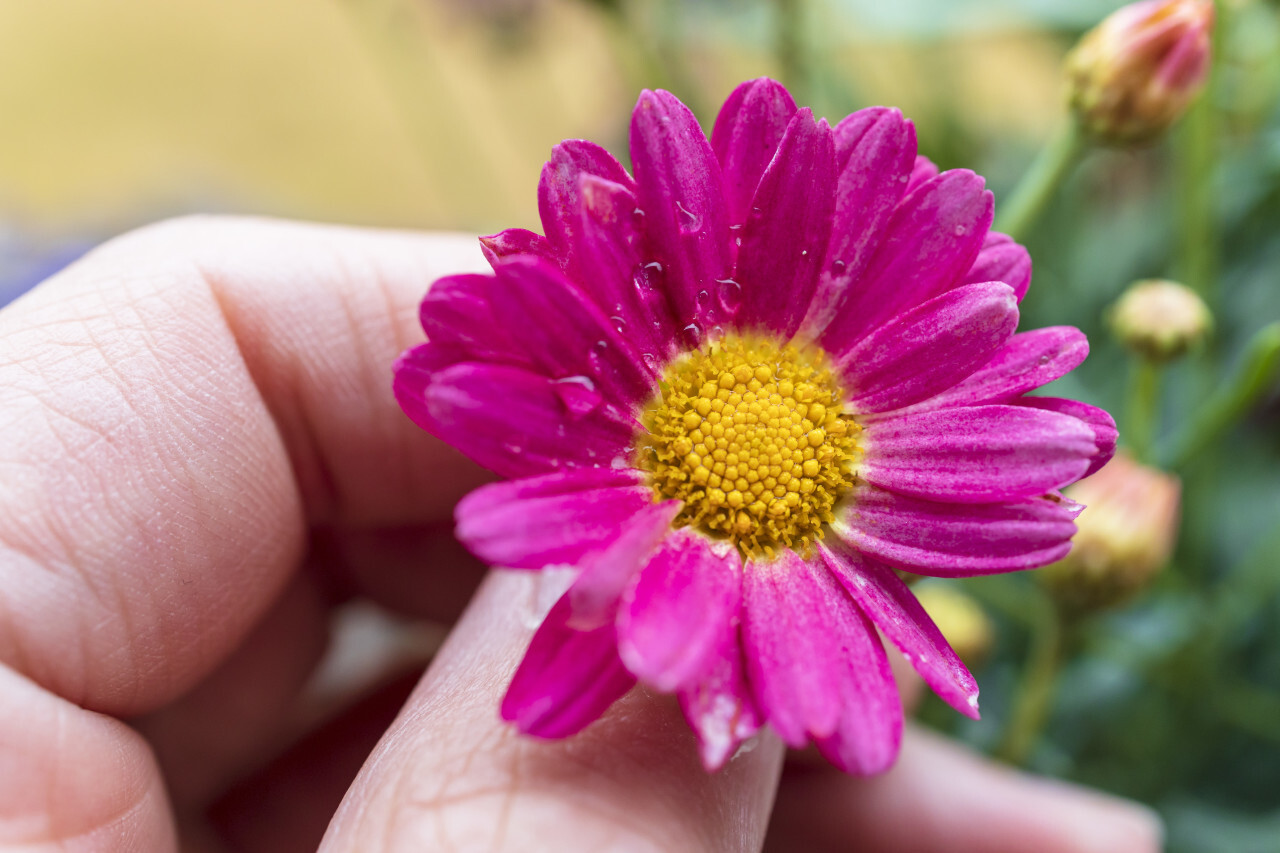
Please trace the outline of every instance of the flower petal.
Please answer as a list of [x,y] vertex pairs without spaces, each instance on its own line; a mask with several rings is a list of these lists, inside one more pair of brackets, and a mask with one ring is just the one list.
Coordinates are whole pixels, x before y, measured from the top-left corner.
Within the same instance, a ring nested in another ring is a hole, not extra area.
[[990,361],[954,387],[910,407],[912,412],[1008,401],[1064,375],[1084,361],[1088,353],[1088,343],[1083,333],[1073,327],[1049,327],[1013,335]]
[[1105,465],[1115,454],[1118,438],[1118,431],[1114,420],[1110,414],[1099,408],[1069,399],[1050,397],[1035,397],[1025,396],[1010,402],[1018,405],[1058,412],[1080,419],[1093,430],[1095,443],[1098,449],[1083,477],[1089,476]]
[[618,619],[619,652],[628,669],[642,681],[665,693],[691,685],[694,678],[704,671],[726,632],[735,623],[741,598],[741,560],[733,546],[715,548],[704,537],[685,528],[668,536],[635,578],[623,600]]
[[885,412],[915,403],[952,386],[985,363],[1014,332],[1019,316],[1013,291],[1003,283],[993,282],[961,286],[911,309],[870,333],[834,365],[851,392],[847,402],[850,411],[865,413]]
[[550,243],[544,236],[523,228],[510,228],[492,235],[479,237],[482,252],[491,265],[496,264],[500,259],[520,254],[534,255],[554,263],[559,263]]
[[620,404],[619,411],[630,411],[631,405],[647,398],[653,390],[653,376],[612,322],[585,294],[566,279],[559,269],[539,259],[522,256],[503,261],[495,269],[497,280],[492,289],[491,309],[498,324],[507,330],[519,347],[528,352],[542,372],[556,379],[573,379],[589,390],[600,393],[608,403]]
[[914,161],[905,192],[910,193],[926,182],[939,175],[939,169],[927,156],[917,155]]
[[848,293],[820,338],[827,351],[839,356],[853,347],[867,332],[892,317],[942,293],[961,282],[975,260],[992,221],[993,197],[984,187],[984,179],[967,170],[951,170],[929,180],[900,202],[888,222],[882,242],[864,274],[851,283]]
[[731,228],[745,223],[760,179],[769,165],[797,108],[793,99],[782,85],[768,78],[758,78],[740,84],[730,95],[719,112],[711,136],[711,145],[722,169],[726,204]]
[[859,280],[881,243],[887,223],[904,194],[907,176],[916,151],[915,127],[896,108],[872,107],[855,112],[840,122],[834,130],[838,176],[832,236],[815,295],[803,326],[811,335],[821,332],[831,320],[852,282]]
[[730,268],[728,218],[719,164],[694,115],[668,91],[644,91],[632,115],[630,147],[638,190],[637,196],[645,216],[646,230],[657,261],[663,266],[663,279],[677,329],[682,329],[686,344],[697,344],[709,328],[707,312],[713,309],[713,299],[698,299],[698,293],[716,293],[716,283],[729,277]]
[[568,258],[577,241],[577,220],[580,207],[580,177],[585,174],[603,178],[633,191],[634,183],[625,170],[609,152],[594,143],[583,140],[566,140],[553,147],[551,159],[544,165],[539,181],[538,194],[539,212],[547,241],[559,258]]
[[567,592],[553,607],[535,634],[525,655],[514,675],[501,706],[502,719],[515,723],[520,732],[544,738],[562,738],[576,733],[598,718],[614,702],[634,686],[635,678],[624,667],[617,653],[616,631],[611,623],[590,631],[577,631],[567,626],[570,610]]
[[1075,530],[1073,502],[1044,495],[1006,503],[943,503],[896,494],[873,486],[859,483],[846,497],[831,532],[850,546],[892,566],[926,576],[960,577],[1037,568],[1063,558],[1069,550]]
[[539,569],[549,564],[576,564],[584,555],[617,539],[622,525],[641,509],[652,503],[652,489],[644,483],[643,473],[632,469],[591,468],[557,472],[539,477],[495,483],[478,488],[460,501],[455,510],[456,536],[473,554],[490,564],[512,568]]
[[835,156],[831,131],[824,120],[815,123],[808,107],[798,111],[788,126],[777,153],[761,179],[744,226],[735,277],[741,288],[742,305],[735,322],[745,328],[766,328],[788,339],[799,327],[816,287],[819,270],[831,235],[835,196]]
[[553,380],[520,368],[468,362],[433,371],[414,363],[412,350],[397,362],[394,386],[397,401],[415,423],[485,467],[505,477],[516,478],[546,473],[564,467],[593,467],[610,464],[625,453],[632,439],[633,426],[602,405],[582,413],[570,411]]
[[895,645],[937,695],[962,714],[978,720],[978,684],[905,583],[888,567],[850,551],[834,550],[820,544],[819,551],[828,568],[844,586],[861,609]]
[[683,502],[673,500],[660,503],[646,505],[621,524],[613,540],[603,549],[589,554],[580,561],[581,572],[569,591],[572,614],[568,624],[579,629],[593,629],[606,622],[614,623],[621,597],[634,577],[665,537],[671,533],[671,524],[681,508]]
[[748,684],[739,627],[736,620],[724,628],[702,671],[690,685],[680,690],[678,696],[681,707],[688,722],[698,736],[702,761],[708,771],[718,770],[732,757],[742,742],[754,735],[764,723],[764,718],[757,706]]
[[454,353],[458,361],[477,361],[529,366],[529,358],[500,325],[496,324],[490,307],[495,280],[492,275],[476,274],[460,274],[438,278],[424,297],[419,310],[420,323],[430,343],[436,347]]
[[821,562],[807,562],[788,549],[769,562],[748,564],[744,569],[743,639],[749,675],[761,709],[781,738],[791,746],[803,746],[812,736],[822,754],[843,770],[871,775],[887,768],[896,756],[901,739],[902,709],[885,654],[871,624]]
[[1007,235],[993,231],[988,233],[982,248],[965,278],[966,282],[1001,281],[1013,288],[1019,303],[1025,295],[1030,285],[1032,274],[1032,262],[1027,250]]
[[928,411],[878,420],[866,427],[863,444],[867,451],[858,473],[869,482],[899,493],[934,500],[973,503],[1007,501],[1041,494],[1079,479],[1088,468],[1090,458],[1097,452],[1092,430],[1078,419],[1053,412],[1014,406],[993,405]]

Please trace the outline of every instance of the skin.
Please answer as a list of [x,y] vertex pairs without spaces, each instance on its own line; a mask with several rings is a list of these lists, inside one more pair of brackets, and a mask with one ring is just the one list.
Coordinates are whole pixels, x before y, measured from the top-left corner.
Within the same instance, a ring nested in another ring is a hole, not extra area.
[[[671,698],[636,689],[575,739],[549,743],[518,737],[497,718],[498,702],[535,623],[539,580],[533,573],[485,573],[449,536],[453,503],[486,476],[454,451],[412,426],[390,394],[390,365],[398,353],[421,339],[415,306],[435,276],[482,266],[474,240],[244,220],[196,219],[159,224],[111,242],[0,313],[0,851],[194,851],[597,850],[939,850],[1142,851],[1159,849],[1159,825],[1147,810],[1112,798],[1002,769],[932,735],[909,730],[899,766],[877,779],[850,779],[801,756],[784,763],[783,747],[768,735],[714,776],[700,769],[692,736]],[[424,677],[414,670],[391,675],[318,728],[302,724],[308,676],[323,655],[334,607],[356,596],[455,625]]]

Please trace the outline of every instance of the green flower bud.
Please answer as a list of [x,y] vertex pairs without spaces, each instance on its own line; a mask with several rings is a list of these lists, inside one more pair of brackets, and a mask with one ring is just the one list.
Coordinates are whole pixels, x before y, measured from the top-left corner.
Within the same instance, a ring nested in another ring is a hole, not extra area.
[[1164,362],[1177,358],[1202,340],[1212,327],[1212,316],[1206,304],[1193,290],[1175,282],[1164,280],[1145,280],[1134,283],[1111,308],[1109,318],[1113,331],[1126,346],[1143,357],[1155,362]]

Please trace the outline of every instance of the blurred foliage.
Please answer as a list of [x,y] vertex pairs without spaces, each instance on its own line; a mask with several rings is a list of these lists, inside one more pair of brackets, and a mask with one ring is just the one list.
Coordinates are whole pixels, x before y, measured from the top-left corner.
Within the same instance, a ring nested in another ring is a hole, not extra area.
[[[563,137],[590,136],[625,157],[626,118],[641,86],[669,87],[710,123],[715,107],[742,78],[779,76],[819,113],[834,118],[871,103],[895,103],[916,120],[922,151],[944,167],[968,166],[987,176],[999,203],[1064,119],[1059,62],[1078,35],[1120,4],[1111,0],[746,0],[452,0],[225,0],[216,4],[175,4],[157,0],[6,0],[0,8],[0,223],[0,299],[78,252],[80,243],[161,215],[192,210],[232,210],[388,225],[486,230],[537,224],[534,187],[549,147]],[[1165,371],[1153,458],[1183,480],[1183,525],[1174,560],[1148,595],[1119,610],[1089,616],[1064,636],[1063,666],[1045,730],[1026,759],[1032,768],[1145,800],[1165,814],[1173,852],[1280,850],[1280,429],[1280,389],[1267,384],[1185,459],[1186,431],[1245,360],[1251,338],[1280,318],[1280,11],[1274,1],[1223,0],[1210,94],[1169,138],[1144,151],[1090,153],[1026,238],[1036,266],[1022,327],[1071,324],[1089,333],[1094,354],[1051,392],[1101,405],[1116,414],[1123,434],[1131,403],[1130,356],[1106,333],[1103,312],[1127,284],[1139,278],[1180,278],[1198,287],[1216,317],[1211,341]],[[1014,575],[963,582],[995,619],[996,647],[979,671],[985,718],[968,722],[933,702],[920,712],[926,720],[992,752],[1001,743],[1045,603],[1031,577]]]

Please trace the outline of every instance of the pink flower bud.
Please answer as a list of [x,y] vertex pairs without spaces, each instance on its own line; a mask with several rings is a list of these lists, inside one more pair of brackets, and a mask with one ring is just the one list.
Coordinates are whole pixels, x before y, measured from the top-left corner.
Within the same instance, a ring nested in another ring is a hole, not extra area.
[[1180,117],[1203,86],[1208,70],[1214,9],[1212,0],[1144,0],[1121,8],[1084,36],[1066,60],[1070,103],[1087,135],[1097,143],[1125,147],[1154,140]]

